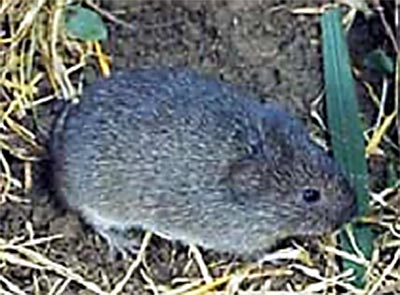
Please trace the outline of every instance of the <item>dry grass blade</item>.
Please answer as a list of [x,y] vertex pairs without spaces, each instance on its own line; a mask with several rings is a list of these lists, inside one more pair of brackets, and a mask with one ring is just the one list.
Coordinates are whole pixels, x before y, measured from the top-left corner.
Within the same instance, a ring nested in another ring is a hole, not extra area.
[[33,250],[20,246],[11,246],[8,248],[15,251],[28,259],[21,259],[19,256],[4,252],[0,252],[0,259],[9,262],[7,263],[15,264],[34,269],[37,269],[51,271],[83,286],[87,289],[97,294],[102,295],[106,295],[110,293],[102,291],[100,287],[96,284],[88,281],[78,274],[72,271],[71,269],[54,262],[49,259],[43,255]]
[[379,278],[379,279],[370,289],[368,293],[368,295],[372,295],[377,293],[379,287],[383,284],[387,277],[389,275],[392,273],[398,263],[400,259],[400,249],[398,249],[395,254],[393,259],[388,266],[384,269],[382,274]]
[[132,263],[123,279],[119,282],[111,292],[110,295],[116,295],[120,293],[133,273],[138,267],[143,260],[146,249],[148,247],[152,234],[153,233],[147,232],[146,233],[138,253],[134,262]]
[[7,294],[22,295],[26,295],[26,293],[22,290],[15,284],[6,278],[4,276],[0,275],[0,283],[3,283],[10,292],[3,290],[0,289],[0,293],[3,294]]

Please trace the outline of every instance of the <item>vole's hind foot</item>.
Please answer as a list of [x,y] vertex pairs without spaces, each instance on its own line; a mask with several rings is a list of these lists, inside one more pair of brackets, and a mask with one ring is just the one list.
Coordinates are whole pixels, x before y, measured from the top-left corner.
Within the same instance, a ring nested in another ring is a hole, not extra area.
[[122,259],[126,259],[129,255],[136,256],[140,248],[140,239],[131,239],[125,236],[126,232],[114,228],[110,228],[106,229],[102,228],[103,229],[95,229],[98,233],[107,243],[109,247],[109,258],[112,260],[116,259],[120,254],[122,257]]

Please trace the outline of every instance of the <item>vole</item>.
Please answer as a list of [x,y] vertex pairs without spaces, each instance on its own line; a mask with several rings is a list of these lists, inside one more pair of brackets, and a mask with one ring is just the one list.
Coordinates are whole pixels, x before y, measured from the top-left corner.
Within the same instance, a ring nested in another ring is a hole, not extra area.
[[187,69],[176,68],[133,69],[115,74],[110,78],[100,80],[85,88],[78,105],[69,105],[56,122],[50,145],[53,180],[57,195],[110,243],[112,247],[124,248],[125,244],[124,232],[133,227],[160,233],[185,244],[195,244],[218,251],[246,255],[269,249],[278,241],[292,236],[317,235],[332,231],[351,219],[356,210],[354,192],[338,166],[324,151],[311,141],[305,125],[282,107],[274,103],[266,103],[232,85]]

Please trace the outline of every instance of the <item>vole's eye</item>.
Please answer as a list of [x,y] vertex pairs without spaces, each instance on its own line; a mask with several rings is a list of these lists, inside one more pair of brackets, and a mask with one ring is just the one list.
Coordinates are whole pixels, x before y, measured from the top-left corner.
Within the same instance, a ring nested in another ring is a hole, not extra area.
[[303,200],[308,203],[313,203],[319,201],[321,197],[319,190],[310,188],[307,188],[303,190]]

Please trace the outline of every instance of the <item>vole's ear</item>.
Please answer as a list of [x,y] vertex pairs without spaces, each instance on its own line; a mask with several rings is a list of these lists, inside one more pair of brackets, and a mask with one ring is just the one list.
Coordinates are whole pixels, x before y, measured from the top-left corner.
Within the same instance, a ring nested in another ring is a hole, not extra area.
[[264,184],[265,180],[262,176],[262,164],[260,160],[253,157],[246,157],[232,162],[224,167],[223,168],[223,173],[224,177],[220,181],[233,189],[242,189],[247,192],[251,191],[252,189],[259,190],[260,186]]
[[259,196],[260,189],[263,184],[262,174],[260,172],[260,161],[256,161],[251,158],[243,158],[232,162],[223,167],[222,175],[224,175],[219,182],[230,192],[224,197],[229,199],[228,201],[239,206],[247,207],[253,196]]

